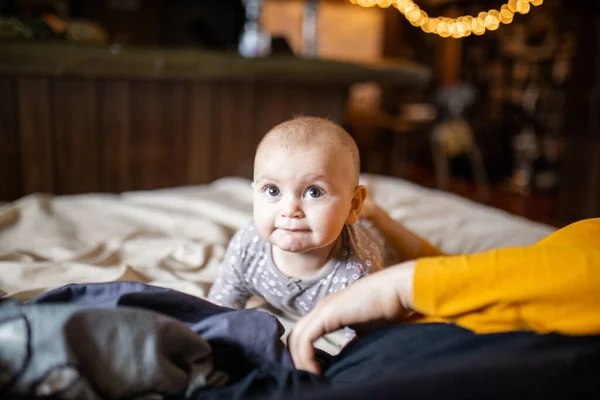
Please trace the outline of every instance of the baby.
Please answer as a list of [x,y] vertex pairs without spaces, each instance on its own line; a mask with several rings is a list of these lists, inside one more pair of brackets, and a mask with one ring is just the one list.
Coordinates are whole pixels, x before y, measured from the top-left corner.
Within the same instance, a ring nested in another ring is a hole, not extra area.
[[219,305],[242,310],[251,296],[259,296],[276,308],[296,316],[304,316],[324,297],[343,289],[365,275],[378,271],[394,262],[394,252],[387,247],[383,236],[366,221],[358,218],[367,194],[366,188],[359,184],[360,165],[358,148],[349,134],[340,126],[327,120],[311,117],[301,117],[280,124],[267,133],[257,148],[254,166],[254,223],[236,232],[230,243],[218,277],[209,294],[209,300]]

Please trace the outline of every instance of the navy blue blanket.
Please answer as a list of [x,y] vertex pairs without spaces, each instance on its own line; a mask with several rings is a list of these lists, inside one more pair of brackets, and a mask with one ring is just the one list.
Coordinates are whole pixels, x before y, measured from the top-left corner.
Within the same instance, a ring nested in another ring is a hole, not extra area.
[[200,399],[265,398],[289,398],[340,399],[395,397],[416,398],[557,398],[600,398],[600,336],[571,337],[520,332],[486,335],[476,335],[459,327],[443,324],[404,325],[381,330],[355,340],[337,357],[322,356],[328,366],[322,379],[294,369],[290,356],[280,340],[283,330],[276,318],[262,311],[233,311],[178,292],[137,283],[117,282],[111,283],[64,286],[37,297],[32,303],[68,303],[96,307],[136,307],[163,314],[181,321],[213,347],[215,369],[225,372],[230,378],[229,383],[223,388],[196,391],[191,397]]

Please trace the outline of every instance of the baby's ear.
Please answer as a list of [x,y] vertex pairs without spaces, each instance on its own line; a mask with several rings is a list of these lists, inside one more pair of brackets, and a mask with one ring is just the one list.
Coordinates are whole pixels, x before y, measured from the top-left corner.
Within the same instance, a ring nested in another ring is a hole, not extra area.
[[360,217],[362,207],[366,198],[367,194],[367,190],[364,185],[360,185],[355,189],[351,204],[351,208],[346,222],[350,224],[356,223]]

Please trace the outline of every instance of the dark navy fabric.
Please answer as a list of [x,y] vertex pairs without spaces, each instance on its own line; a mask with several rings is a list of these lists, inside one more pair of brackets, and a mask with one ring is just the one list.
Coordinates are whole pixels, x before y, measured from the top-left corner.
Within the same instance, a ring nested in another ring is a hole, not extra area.
[[74,284],[61,287],[43,294],[30,301],[37,304],[60,303],[76,304],[91,307],[113,307],[124,306],[141,308],[163,314],[181,321],[210,344],[214,353],[213,365],[216,370],[224,372],[229,376],[229,385],[225,388],[202,393],[201,399],[214,399],[245,398],[256,394],[278,398],[287,390],[309,386],[320,379],[306,372],[295,370],[291,357],[280,338],[285,330],[274,316],[262,311],[236,311],[215,305],[207,301],[176,291],[133,282],[112,282],[92,284]]
[[158,396],[179,396],[225,385],[228,378],[224,372],[213,370],[213,353],[211,345],[178,320],[152,311],[130,307],[115,307],[111,308],[89,307],[77,304],[41,303],[21,303],[14,301],[0,303],[0,398],[39,397],[67,400],[87,399],[91,400],[136,398]]
[[33,302],[66,302],[106,307],[125,305],[145,308],[179,319],[209,342],[213,348],[216,368],[229,374],[232,379],[226,387],[195,393],[192,398],[202,399],[291,398],[330,399],[398,398],[474,398],[478,399],[509,398],[600,398],[600,336],[572,337],[557,335],[542,335],[526,332],[478,335],[456,326],[444,324],[421,324],[403,325],[380,330],[356,339],[336,357],[321,356],[328,366],[322,379],[294,369],[290,356],[280,340],[282,327],[274,317],[261,311],[233,311],[178,292],[137,283],[118,282],[110,283],[65,286],[38,297]]
[[570,337],[554,334],[546,335],[524,332],[478,335],[456,326],[444,324],[415,324],[389,328],[375,332],[352,343],[334,360],[325,375],[332,387],[299,393],[297,398],[327,399],[401,398],[453,399],[458,398],[491,399],[547,399],[551,398],[574,399],[600,399],[600,336]]
[[43,294],[32,300],[33,303],[48,303],[67,302],[87,306],[108,307],[125,306],[136,307],[154,311],[180,320],[212,345],[221,348],[227,356],[217,357],[215,368],[219,369],[220,358],[226,359],[233,366],[233,356],[239,364],[227,371],[234,378],[246,375],[253,366],[273,363],[285,369],[294,370],[292,359],[280,339],[284,331],[282,326],[274,316],[262,311],[236,311],[215,305],[207,301],[176,291],[133,282],[115,282],[109,283],[68,285]]

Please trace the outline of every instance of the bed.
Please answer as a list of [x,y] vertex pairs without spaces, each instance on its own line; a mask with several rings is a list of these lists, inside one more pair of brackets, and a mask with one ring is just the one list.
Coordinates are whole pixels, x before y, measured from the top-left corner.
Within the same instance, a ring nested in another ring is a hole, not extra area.
[[[51,288],[68,283],[123,281],[137,281],[174,289],[203,298],[216,275],[219,262],[234,231],[252,220],[252,191],[249,180],[233,177],[218,180],[206,185],[179,187],[161,190],[127,192],[117,195],[96,193],[66,196],[34,194],[0,207],[0,291],[23,301]],[[396,219],[449,254],[472,253],[497,248],[532,244],[552,232],[553,228],[444,192],[419,186],[401,179],[364,173],[361,179],[368,188],[370,195]]]
[[[42,194],[29,195],[14,202],[3,204],[0,209],[0,290],[4,298],[27,301],[64,285],[116,282],[137,282],[155,287],[170,289],[198,298],[204,298],[215,278],[229,239],[235,230],[248,223],[252,217],[252,190],[248,179],[232,177],[217,180],[207,185],[178,187],[160,190],[126,192],[118,195],[94,193],[65,196]],[[495,248],[533,244],[555,229],[445,192],[422,187],[398,178],[365,174],[361,178],[376,202],[388,210],[391,216],[448,253],[473,253]],[[337,354],[347,341],[343,333],[337,332],[317,342],[317,347],[330,354]],[[287,334],[294,323],[294,319],[279,314],[274,310],[266,310],[278,317]],[[262,307],[259,301],[252,307]]]
[[[49,289],[70,283],[134,281],[170,288],[199,297],[204,298],[216,276],[219,264],[231,234],[252,220],[252,191],[249,180],[232,177],[217,180],[207,185],[179,187],[161,190],[126,192],[118,195],[98,193],[55,197],[47,194],[34,194],[3,206],[0,215],[0,290],[4,294],[24,301]],[[449,254],[472,253],[495,248],[532,244],[552,232],[553,228],[444,192],[419,186],[401,179],[364,173],[361,178],[374,200],[384,207],[392,217]],[[283,317],[287,329],[293,322]]]

